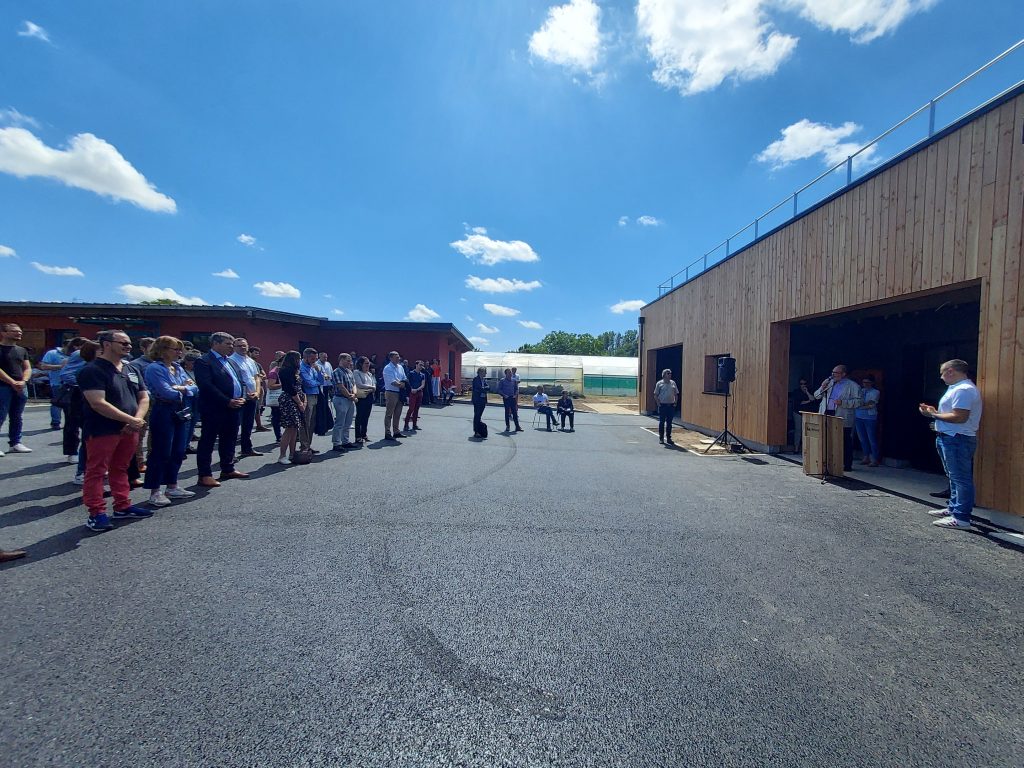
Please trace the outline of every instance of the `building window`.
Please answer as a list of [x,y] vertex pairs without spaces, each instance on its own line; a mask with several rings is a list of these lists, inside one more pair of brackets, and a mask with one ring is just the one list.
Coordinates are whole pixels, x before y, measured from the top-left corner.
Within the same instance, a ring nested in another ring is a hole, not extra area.
[[191,343],[195,349],[202,351],[208,351],[210,348],[209,340],[210,332],[184,332],[181,337],[180,341],[187,341]]
[[706,355],[704,359],[704,385],[703,390],[704,394],[718,394],[723,395],[728,393],[729,389],[727,383],[719,382],[718,377],[718,361],[720,357],[729,356],[729,353],[719,353],[721,354]]

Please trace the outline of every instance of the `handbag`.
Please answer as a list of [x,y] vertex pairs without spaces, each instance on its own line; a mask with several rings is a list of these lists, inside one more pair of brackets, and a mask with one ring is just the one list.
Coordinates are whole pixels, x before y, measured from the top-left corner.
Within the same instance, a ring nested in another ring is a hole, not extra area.
[[311,463],[313,456],[312,452],[307,450],[308,451],[296,451],[292,460],[292,463],[298,465],[307,465]]
[[73,392],[77,387],[66,384],[61,384],[51,401],[54,406],[63,408],[70,407],[72,400]]

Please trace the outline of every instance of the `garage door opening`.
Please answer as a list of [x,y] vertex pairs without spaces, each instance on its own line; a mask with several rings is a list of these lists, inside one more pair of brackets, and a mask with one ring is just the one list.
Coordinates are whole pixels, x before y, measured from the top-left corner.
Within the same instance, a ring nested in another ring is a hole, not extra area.
[[792,323],[790,339],[789,392],[795,391],[801,376],[807,379],[813,392],[836,364],[845,364],[851,377],[859,383],[865,374],[873,375],[881,394],[879,409],[879,429],[880,451],[887,463],[940,473],[942,468],[934,447],[934,435],[927,420],[916,411],[920,402],[936,404],[946,389],[938,375],[940,363],[958,357],[973,367],[970,373],[973,380],[978,351],[980,304],[980,285],[963,288]]
[[[652,393],[657,382],[661,377],[662,371],[667,368],[672,371],[672,377],[680,390],[680,396],[676,403],[675,420],[681,420],[682,389],[683,385],[682,366],[683,349],[682,344],[648,351],[648,382],[646,383],[648,394]],[[656,412],[656,407],[651,396],[649,412]]]

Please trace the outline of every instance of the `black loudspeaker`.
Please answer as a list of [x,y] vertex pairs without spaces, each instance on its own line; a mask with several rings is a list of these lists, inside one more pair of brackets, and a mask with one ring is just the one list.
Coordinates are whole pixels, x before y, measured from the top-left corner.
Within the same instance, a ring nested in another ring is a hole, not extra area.
[[717,375],[719,383],[730,383],[735,381],[736,377],[736,363],[735,358],[728,356],[723,356],[718,359],[718,371]]

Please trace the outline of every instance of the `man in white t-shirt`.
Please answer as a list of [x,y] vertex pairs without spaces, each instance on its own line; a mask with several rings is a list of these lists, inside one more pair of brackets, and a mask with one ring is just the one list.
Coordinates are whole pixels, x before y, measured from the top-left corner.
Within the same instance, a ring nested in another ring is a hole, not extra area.
[[968,376],[968,363],[955,358],[940,365],[940,376],[948,388],[936,407],[925,403],[919,405],[919,413],[934,420],[937,448],[950,484],[950,497],[947,511],[935,511],[932,515],[943,518],[934,522],[937,526],[953,529],[972,529],[971,517],[975,498],[973,474],[973,461],[977,443],[977,434],[982,413],[982,401],[980,392]]
[[679,394],[678,386],[672,379],[672,369],[663,369],[662,377],[655,385],[654,394],[657,405],[659,418],[659,443],[666,443],[670,445],[674,445],[672,438],[672,427],[676,404]]

